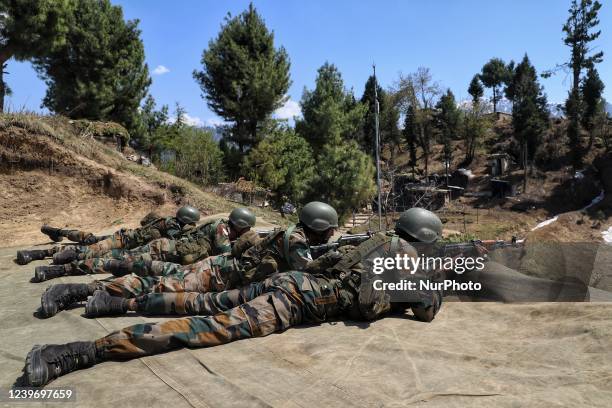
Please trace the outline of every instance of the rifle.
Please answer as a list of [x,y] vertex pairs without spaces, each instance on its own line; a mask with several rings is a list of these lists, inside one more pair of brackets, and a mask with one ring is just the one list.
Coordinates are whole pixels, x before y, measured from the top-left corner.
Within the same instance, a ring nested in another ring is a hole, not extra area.
[[520,246],[521,242],[517,241],[517,237],[513,236],[510,242],[499,240],[472,240],[466,243],[447,244],[442,246],[440,252],[440,256],[445,257],[454,257],[471,253],[473,254],[484,255],[491,251],[508,247],[516,247]]
[[315,246],[310,246],[310,251],[313,259],[316,259],[322,255],[332,250],[335,250],[342,246],[349,245],[358,245],[363,242],[372,237],[373,233],[369,230],[368,232],[359,234],[349,234],[340,236],[336,241],[328,243]]
[[265,237],[276,230],[272,229],[270,230],[258,230],[256,231],[258,234],[260,238],[261,238]]
[[[512,237],[512,240],[509,242],[501,240],[475,240],[465,243],[461,243],[444,245],[440,248],[438,253],[441,258],[449,257],[454,258],[481,257],[485,262],[488,261],[488,253],[495,250],[510,247],[517,247],[522,246],[522,241],[517,241],[516,237]],[[465,268],[465,272],[473,271],[473,268]],[[458,274],[462,274],[464,272],[457,272]]]

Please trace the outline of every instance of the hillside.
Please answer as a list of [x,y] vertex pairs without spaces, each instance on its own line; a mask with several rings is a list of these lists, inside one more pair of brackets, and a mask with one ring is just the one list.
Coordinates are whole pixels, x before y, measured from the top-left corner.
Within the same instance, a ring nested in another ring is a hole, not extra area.
[[[519,153],[517,144],[512,135],[511,116],[501,114],[497,119],[491,114],[492,128],[480,142],[473,161],[466,164],[464,143],[460,140],[452,140],[453,158],[450,168],[451,173],[460,168],[468,170],[471,175],[464,195],[442,209],[440,214],[448,230],[456,231],[467,237],[486,239],[510,239],[513,235],[523,239],[531,235],[550,240],[569,242],[583,241],[602,242],[602,234],[612,227],[612,156],[606,153],[602,145],[596,141],[586,158],[583,170],[576,175],[570,165],[570,157],[565,134],[565,121],[559,117],[553,120],[536,157],[536,164],[528,173],[527,191],[523,191],[523,172],[516,162]],[[493,153],[509,153],[514,162],[505,178],[515,186],[518,194],[501,198],[486,197],[492,179],[488,157]],[[407,146],[403,145],[393,159],[388,148],[383,152],[384,170],[392,168],[395,174],[412,174]],[[434,143],[431,147],[428,174],[444,175],[443,156],[443,145]],[[423,151],[419,148],[417,152],[417,178],[425,173]],[[550,224],[538,230],[537,235],[530,232],[539,224],[562,214],[555,225]]]
[[[106,143],[95,139],[81,124],[62,117],[42,117],[34,115],[11,114],[0,116],[0,208],[0,228],[7,232],[0,237],[0,247],[30,244],[41,241],[44,237],[38,230],[43,223],[59,226],[74,226],[95,231],[126,225],[136,225],[139,219],[153,209],[166,213],[173,213],[178,205],[191,204],[200,209],[204,216],[228,211],[239,205],[200,189],[196,185],[150,167],[145,167],[128,160],[119,152]],[[278,214],[267,210],[255,209],[257,214],[276,224],[285,222]]]

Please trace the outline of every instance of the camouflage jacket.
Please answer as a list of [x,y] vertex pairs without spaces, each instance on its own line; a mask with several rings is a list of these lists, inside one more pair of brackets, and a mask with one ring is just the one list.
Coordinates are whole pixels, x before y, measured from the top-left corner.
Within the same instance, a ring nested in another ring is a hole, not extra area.
[[280,230],[274,231],[260,241],[260,242],[244,251],[238,260],[241,266],[239,281],[237,283],[235,276],[232,283],[239,286],[256,281],[261,281],[273,273],[291,270],[302,271],[306,269],[308,263],[312,261],[309,244],[304,231],[300,226],[292,226],[285,230]]
[[229,224],[224,219],[218,219],[193,228],[184,232],[182,236],[176,240],[176,251],[181,258],[181,264],[190,264],[206,257],[226,253],[231,251],[231,244],[229,238]]
[[[338,304],[344,314],[352,319],[363,320],[375,320],[387,314],[391,309],[391,302],[423,303],[427,306],[431,294],[420,291],[403,291],[390,293],[374,289],[374,281],[381,279],[388,282],[398,282],[403,279],[418,279],[423,277],[420,273],[412,274],[410,270],[396,269],[386,270],[381,274],[375,274],[373,266],[374,259],[401,256],[406,255],[411,258],[419,256],[416,250],[411,244],[395,235],[376,234],[356,247],[343,248],[342,254],[326,254],[321,261],[321,267],[326,269],[317,271],[313,270],[315,263],[309,265],[309,272],[316,273],[322,278],[328,280],[330,285],[335,285]],[[333,262],[333,266],[328,265]]]
[[162,238],[176,239],[194,226],[190,225],[181,225],[176,217],[168,217],[164,218],[159,218],[141,227],[134,229],[122,231],[122,235],[126,238],[129,243],[129,247],[134,247],[143,245],[155,239]]

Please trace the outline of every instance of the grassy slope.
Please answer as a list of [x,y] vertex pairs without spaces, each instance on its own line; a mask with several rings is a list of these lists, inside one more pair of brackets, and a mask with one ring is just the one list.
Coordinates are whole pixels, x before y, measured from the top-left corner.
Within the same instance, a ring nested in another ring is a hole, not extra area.
[[[48,137],[54,142],[59,144],[69,151],[111,169],[124,176],[136,177],[144,184],[152,185],[163,190],[177,203],[188,203],[196,206],[208,214],[225,212],[241,205],[205,191],[198,186],[188,181],[160,171],[152,167],[145,167],[125,159],[123,155],[112,148],[80,132],[78,128],[66,118],[59,116],[41,116],[30,114],[6,114],[0,116],[0,132],[14,132],[19,129],[23,129],[28,137]],[[277,212],[259,208],[254,208],[256,214],[274,224],[285,225],[288,221],[280,216]]]

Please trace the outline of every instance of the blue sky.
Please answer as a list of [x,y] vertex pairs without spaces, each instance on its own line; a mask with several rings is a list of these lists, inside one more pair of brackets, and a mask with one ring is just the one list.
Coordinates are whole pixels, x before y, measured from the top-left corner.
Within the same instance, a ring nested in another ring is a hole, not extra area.
[[[313,88],[317,69],[326,61],[336,64],[342,73],[347,87],[353,89],[359,98],[375,61],[380,84],[391,87],[400,72],[411,73],[421,66],[429,67],[435,79],[452,90],[459,99],[467,99],[467,87],[473,75],[492,57],[520,60],[526,52],[539,72],[566,61],[570,50],[563,44],[561,28],[566,19],[570,0],[518,0],[356,1],[253,1],[269,28],[275,32],[275,45],[285,47],[291,59],[291,76],[293,83],[289,90],[290,101],[279,113],[279,117],[289,117],[299,112],[298,104],[304,88]],[[208,109],[192,76],[192,70],[201,68],[200,58],[210,39],[215,38],[228,11],[235,15],[247,8],[249,2],[241,0],[221,1],[113,0],[114,4],[122,5],[127,19],[139,19],[148,62],[153,80],[150,92],[160,104],[168,104],[173,108],[175,100],[183,104],[194,124],[215,124],[220,119]],[[24,108],[39,112],[46,85],[36,76],[29,63],[18,63],[13,60],[8,65],[6,79],[14,92],[7,105],[14,110]],[[594,45],[605,52],[604,62],[598,66],[601,78],[608,85],[603,95],[612,102],[612,2],[604,1],[600,16],[602,34]],[[550,102],[563,102],[570,85],[569,75],[561,73],[542,82]]]

